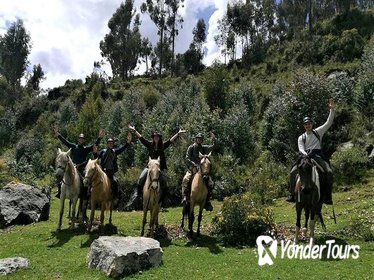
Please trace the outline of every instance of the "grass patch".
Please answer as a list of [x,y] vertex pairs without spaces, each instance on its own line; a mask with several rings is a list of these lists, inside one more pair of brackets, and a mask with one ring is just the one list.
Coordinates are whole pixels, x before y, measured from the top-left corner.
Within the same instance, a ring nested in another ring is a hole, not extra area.
[[[129,277],[136,279],[246,279],[252,277],[259,279],[290,279],[296,277],[318,279],[371,279],[373,268],[373,258],[374,242],[366,242],[360,237],[353,234],[346,234],[344,230],[349,229],[352,222],[361,215],[366,215],[368,223],[373,223],[373,184],[366,186],[358,186],[349,191],[334,194],[336,215],[338,223],[334,225],[331,214],[331,207],[323,207],[327,232],[323,233],[320,226],[315,227],[321,243],[324,239],[335,238],[341,243],[360,245],[360,257],[356,260],[341,260],[337,261],[315,260],[292,260],[276,258],[272,266],[258,267],[257,249],[253,247],[237,248],[223,246],[216,238],[210,234],[212,217],[219,211],[221,203],[214,202],[215,211],[210,214],[204,212],[202,234],[201,240],[189,241],[185,237],[176,235],[172,238],[161,238],[160,242],[164,251],[162,267],[147,270]],[[96,233],[89,235],[80,229],[72,230],[68,229],[67,219],[64,219],[61,232],[55,233],[58,216],[58,201],[53,197],[50,220],[26,226],[16,226],[0,231],[0,258],[19,256],[30,259],[31,263],[30,267],[7,277],[7,279],[108,279],[103,273],[87,268],[86,263],[86,257],[92,241],[98,237]],[[118,234],[122,236],[138,236],[141,228],[142,213],[138,211],[134,212],[115,212],[113,216],[114,223],[118,228]],[[275,202],[273,209],[276,223],[287,227],[292,232],[295,221],[295,210],[292,205],[280,199]],[[168,209],[160,214],[160,223],[165,225],[165,228],[175,228],[180,224],[181,208],[177,207]]]

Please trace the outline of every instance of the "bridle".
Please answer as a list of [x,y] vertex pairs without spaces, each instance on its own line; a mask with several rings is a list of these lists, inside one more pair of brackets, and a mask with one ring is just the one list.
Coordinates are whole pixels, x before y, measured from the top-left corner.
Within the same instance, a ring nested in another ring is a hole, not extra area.
[[97,177],[98,171],[98,169],[96,165],[94,168],[94,171],[92,175],[90,176],[86,176],[83,178],[87,180],[89,184],[91,184],[94,178]]

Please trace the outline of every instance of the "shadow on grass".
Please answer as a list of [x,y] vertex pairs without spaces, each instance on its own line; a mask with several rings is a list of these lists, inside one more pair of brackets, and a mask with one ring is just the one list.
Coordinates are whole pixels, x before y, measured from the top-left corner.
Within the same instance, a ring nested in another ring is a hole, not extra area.
[[205,235],[200,235],[200,237],[196,237],[193,239],[188,241],[185,246],[188,247],[193,247],[195,246],[208,248],[211,253],[216,254],[222,253],[224,251],[216,244],[218,243],[217,238]]
[[72,237],[86,234],[86,228],[82,226],[78,226],[77,228],[71,229],[70,228],[64,229],[57,231],[53,231],[51,232],[51,236],[52,237],[48,238],[53,240],[53,244],[48,245],[49,248],[61,247],[69,241]]

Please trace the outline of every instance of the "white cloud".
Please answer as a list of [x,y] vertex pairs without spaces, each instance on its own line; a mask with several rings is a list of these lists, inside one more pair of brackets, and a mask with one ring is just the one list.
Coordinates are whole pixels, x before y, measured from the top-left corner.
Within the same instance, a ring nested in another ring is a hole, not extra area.
[[[32,41],[32,48],[29,58],[31,65],[40,63],[46,75],[46,79],[41,85],[45,88],[58,86],[64,84],[67,79],[83,79],[93,71],[93,62],[103,59],[100,54],[99,43],[108,31],[107,23],[122,1],[117,0],[15,0],[13,1],[2,1],[0,13],[0,34],[4,34],[10,23],[15,21],[19,18],[23,20],[26,28],[30,33]],[[182,52],[186,51],[192,39],[192,30],[198,19],[208,7],[216,9],[209,20],[209,26],[206,47],[208,52],[204,62],[210,64],[219,51],[214,42],[213,38],[217,31],[217,20],[222,17],[227,5],[227,0],[185,0],[182,12],[184,20],[183,27],[180,31],[176,43],[176,52]],[[147,14],[141,16],[142,23],[140,31],[143,37],[148,37],[154,45],[158,40],[157,29]],[[140,14],[140,5],[144,0],[135,0],[135,6]]]

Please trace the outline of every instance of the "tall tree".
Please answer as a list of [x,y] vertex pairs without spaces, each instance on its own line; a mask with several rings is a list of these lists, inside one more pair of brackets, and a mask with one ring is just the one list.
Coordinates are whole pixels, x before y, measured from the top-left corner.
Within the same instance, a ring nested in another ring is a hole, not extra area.
[[190,73],[197,73],[203,66],[201,62],[203,58],[204,54],[203,49],[203,45],[206,39],[206,27],[205,23],[203,19],[199,19],[196,25],[193,30],[193,40],[189,47],[189,49],[185,52],[183,56],[184,64],[184,68]]
[[[140,21],[140,17],[134,8],[134,0],[126,0],[125,3],[121,3],[120,7],[116,11],[108,23],[110,31],[100,43],[101,55],[109,61],[114,76],[124,79],[128,78],[131,73],[135,68],[138,62],[139,57],[141,53],[141,36],[139,31]],[[133,16],[134,18],[133,25],[132,22]]]
[[152,45],[148,38],[143,38],[142,40],[142,44],[141,48],[142,56],[143,57],[146,64],[146,75],[148,75],[148,58],[150,57],[152,50]]
[[11,24],[8,30],[2,37],[0,35],[0,72],[6,79],[10,86],[14,89],[20,85],[20,81],[24,74],[29,63],[28,58],[31,48],[31,44],[30,42],[31,38],[29,34],[26,30],[24,26],[23,21],[19,19],[15,22]]
[[45,79],[44,72],[40,64],[33,66],[33,70],[29,80],[28,79],[28,84],[33,90],[37,91],[39,90],[40,82]]
[[168,30],[170,34],[172,59],[171,63],[172,67],[172,74],[174,70],[175,56],[175,39],[178,35],[179,31],[178,27],[180,26],[182,28],[183,19],[182,17],[178,12],[179,8],[184,6],[183,5],[184,0],[165,0],[165,5],[167,16],[166,21],[166,25]]
[[166,13],[164,5],[165,5],[165,0],[155,0],[157,1],[150,0],[146,0],[146,2],[143,2],[141,6],[141,13],[148,13],[152,21],[154,22],[158,29],[158,34],[160,37],[159,42],[155,48],[155,52],[159,57],[158,61],[159,65],[158,73],[161,78],[163,66],[164,68],[164,52],[165,48],[164,44],[169,40],[165,40],[164,35],[167,28],[166,23]]

